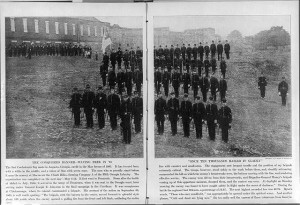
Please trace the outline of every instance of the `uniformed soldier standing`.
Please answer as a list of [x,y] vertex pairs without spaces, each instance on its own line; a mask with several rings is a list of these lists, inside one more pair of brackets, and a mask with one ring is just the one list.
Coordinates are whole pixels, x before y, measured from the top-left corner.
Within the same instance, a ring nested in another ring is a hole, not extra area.
[[124,53],[123,58],[125,68],[126,70],[129,66],[129,53],[127,49],[126,49]]
[[221,59],[222,59],[223,49],[223,44],[222,46],[221,41],[219,41],[219,45],[218,43],[217,47],[218,61]]
[[176,59],[179,59],[179,57],[181,53],[181,51],[179,47],[177,46],[179,46],[177,43],[175,50],[175,55]]
[[209,73],[209,69],[211,65],[209,60],[207,56],[206,59],[204,61],[205,73],[207,77]]
[[120,106],[120,117],[122,121],[121,124],[123,137],[123,141],[127,144],[130,144],[131,142],[131,119],[132,105],[130,100],[127,94],[125,94],[123,98],[122,102]]
[[93,128],[93,111],[94,113],[93,106],[94,108],[93,104],[95,96],[94,92],[90,90],[90,85],[88,84],[87,83],[85,91],[82,98],[82,106],[84,109],[84,110],[86,117],[87,124],[86,127],[89,128]]
[[134,98],[132,100],[132,113],[134,120],[135,127],[135,131],[136,133],[140,133],[141,131],[141,122],[143,114],[143,100],[139,95],[138,91],[134,91]]
[[109,69],[108,76],[108,83],[110,87],[110,89],[114,89],[117,81],[117,78],[114,70],[110,67]]
[[209,56],[210,50],[210,48],[207,41],[205,47],[204,45],[204,50],[206,58],[210,57]]
[[212,74],[210,80],[210,87],[211,95],[214,101],[216,101],[216,93],[217,93],[219,88],[219,84],[218,79],[213,75],[215,74]]
[[222,99],[222,106],[219,110],[218,115],[218,121],[219,125],[222,130],[222,139],[226,144],[228,141],[228,131],[231,127],[232,117],[231,109],[226,105],[226,98]]
[[222,102],[222,98],[223,100],[226,96],[227,88],[227,83],[223,76],[221,74],[219,84],[220,99]]
[[188,46],[186,50],[187,56],[190,61],[191,59],[192,51],[192,47],[191,49],[190,44],[188,44]]
[[169,85],[171,81],[171,75],[168,71],[167,67],[165,67],[165,70],[163,74],[163,78],[162,81],[164,89],[165,95],[167,97],[169,93]]
[[69,108],[71,108],[72,114],[74,118],[74,127],[79,127],[80,123],[80,112],[82,96],[81,95],[78,91],[79,90],[75,87],[73,90],[73,95],[72,93],[71,99],[69,104]]
[[98,122],[99,129],[103,129],[105,125],[105,111],[107,107],[107,97],[103,90],[102,86],[99,86],[98,89],[98,91],[94,100],[94,107],[95,107],[97,112]]
[[119,97],[115,92],[114,88],[111,88],[110,90],[110,94],[107,99],[107,108],[108,114],[110,117],[110,122],[112,130],[116,130],[117,128],[117,116],[119,112],[120,106],[120,99]]
[[113,71],[115,71],[115,67],[117,58],[117,55],[115,51],[114,50],[113,48],[110,55],[110,59]]
[[209,86],[209,81],[205,74],[203,72],[203,74],[200,80],[199,84],[203,97],[203,101],[206,102],[207,98],[207,93],[209,89],[210,85]]
[[119,46],[117,53],[116,54],[116,58],[118,65],[118,69],[121,69],[121,64],[123,56],[123,53],[120,47]]
[[217,62],[215,58],[212,58],[210,64],[212,68],[212,73],[214,74],[216,72],[217,66]]
[[261,75],[258,79],[258,89],[260,89],[261,98],[263,98],[264,100],[265,96],[265,90],[267,85],[267,81],[265,76],[264,75],[262,71],[261,74]]
[[175,97],[175,93],[173,92],[171,92],[171,97],[168,101],[167,104],[167,109],[169,117],[169,120],[171,124],[171,128],[172,134],[173,136],[177,134],[177,125],[179,110],[179,100]]
[[194,60],[198,59],[197,58],[197,55],[198,49],[195,43],[194,46],[192,50]]
[[213,40],[211,46],[210,44],[211,58],[214,58],[215,56],[216,50],[216,46],[214,42]]
[[119,72],[118,70],[117,76],[118,92],[121,96],[124,90],[126,78],[125,75],[125,71],[124,66]]
[[182,79],[184,91],[184,93],[188,93],[189,91],[189,89],[191,82],[190,74],[186,72],[188,71],[186,70],[184,70],[184,74],[182,75]]
[[183,128],[184,132],[184,137],[189,137],[190,135],[190,122],[192,118],[192,104],[189,100],[188,98],[188,94],[186,92],[184,95],[184,101],[181,102],[180,110],[180,114],[182,119]]
[[174,51],[174,47],[175,46],[171,45],[170,52],[170,57],[171,65],[173,65],[174,57],[175,49]]
[[224,59],[224,57],[222,57],[222,59],[220,63],[220,69],[223,76],[225,79],[226,69],[227,68],[226,61]]
[[206,106],[206,118],[207,124],[209,135],[210,140],[215,140],[215,130],[217,125],[218,113],[218,109],[216,103],[215,105],[215,101],[212,96],[210,96],[208,102]]
[[279,83],[278,88],[279,96],[281,96],[282,100],[282,106],[286,106],[286,98],[288,91],[288,85],[286,81],[285,82],[285,77],[282,77],[282,81]]
[[162,94],[160,91],[158,94],[158,98],[155,102],[154,110],[155,114],[155,119],[157,123],[158,130],[158,134],[160,135],[164,133],[164,128],[165,114],[167,109],[166,102],[167,101],[162,98]]
[[163,75],[161,72],[161,67],[160,67],[155,71],[154,76],[155,87],[156,93],[159,93],[160,91],[162,79],[162,75]]
[[183,46],[181,48],[181,52],[183,60],[187,59],[186,58],[186,48],[184,43]]
[[125,74],[125,84],[127,92],[127,95],[130,96],[132,95],[132,89],[133,77],[133,73],[132,73],[130,68],[128,68],[126,73]]
[[103,63],[100,67],[100,75],[102,79],[102,82],[103,86],[106,86],[106,79],[108,71],[108,67],[106,67]]
[[192,110],[193,110],[192,114],[196,131],[196,137],[197,139],[201,139],[202,137],[202,123],[203,121],[206,117],[206,112],[204,104],[199,100],[202,99],[198,96],[196,96],[196,99]]
[[201,42],[200,41],[198,48],[198,52],[200,57],[200,61],[203,61],[204,49],[204,48]]
[[180,78],[180,73],[178,73],[178,69],[175,69],[175,72],[173,73],[171,79],[172,77],[172,86],[173,86],[176,98],[178,98],[179,94],[180,80],[181,76]]
[[136,91],[137,91],[140,96],[141,94],[141,89],[143,81],[143,75],[142,71],[141,71],[137,68],[136,67],[135,72],[133,78],[133,80],[136,86]]
[[226,41],[226,42],[224,46],[224,50],[226,55],[226,59],[230,59],[229,52],[230,54],[230,46],[227,40]]
[[198,90],[200,81],[200,77],[199,76],[196,72],[197,71],[194,71],[192,77],[192,88],[194,92],[194,100],[198,94]]

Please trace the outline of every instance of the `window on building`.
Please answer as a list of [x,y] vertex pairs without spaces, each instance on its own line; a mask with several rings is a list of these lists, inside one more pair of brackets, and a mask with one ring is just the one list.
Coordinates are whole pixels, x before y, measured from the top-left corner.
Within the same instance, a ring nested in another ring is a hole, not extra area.
[[75,28],[75,24],[72,24],[73,31],[73,35],[76,35]]
[[81,36],[83,36],[83,25],[80,25],[80,28]]
[[97,27],[95,25],[94,29],[95,33],[95,36],[97,36]]
[[11,31],[14,32],[15,32],[15,19],[14,18],[10,18],[11,27]]
[[68,32],[67,23],[64,23],[65,36],[66,34],[67,36]]
[[49,21],[45,21],[46,31],[47,34],[49,34]]
[[90,26],[86,27],[89,29],[87,29],[88,31],[88,36],[90,36]]
[[59,23],[57,22],[55,22],[55,30],[56,34],[59,34]]
[[34,21],[35,23],[35,33],[39,33],[38,20],[35,19]]
[[24,32],[28,33],[26,32],[28,32],[27,27],[27,18],[23,18],[23,24]]

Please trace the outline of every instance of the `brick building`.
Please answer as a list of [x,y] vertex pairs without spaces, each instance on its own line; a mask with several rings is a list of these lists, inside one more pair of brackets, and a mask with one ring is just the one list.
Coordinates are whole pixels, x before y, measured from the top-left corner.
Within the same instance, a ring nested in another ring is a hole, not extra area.
[[114,48],[120,43],[123,45],[138,46],[142,47],[142,29],[133,29],[120,27],[116,25],[111,26],[110,23],[100,21],[94,17],[11,17],[5,18],[5,25],[6,45],[15,43],[19,44],[20,43],[69,43],[87,45],[91,46],[94,51],[100,52],[102,44],[103,35],[111,37]]

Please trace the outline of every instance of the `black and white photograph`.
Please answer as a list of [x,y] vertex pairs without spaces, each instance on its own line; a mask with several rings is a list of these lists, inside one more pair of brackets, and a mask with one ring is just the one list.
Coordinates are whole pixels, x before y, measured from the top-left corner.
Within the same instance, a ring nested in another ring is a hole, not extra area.
[[6,104],[6,159],[35,158],[143,158],[143,30],[143,17],[117,16],[75,16],[71,17],[57,16],[13,16],[5,18]]
[[222,15],[216,16],[212,15],[202,16],[153,16],[154,74],[154,88],[155,92],[154,101],[155,131],[155,158],[221,157],[292,157],[291,110],[291,57],[290,16],[280,15]]

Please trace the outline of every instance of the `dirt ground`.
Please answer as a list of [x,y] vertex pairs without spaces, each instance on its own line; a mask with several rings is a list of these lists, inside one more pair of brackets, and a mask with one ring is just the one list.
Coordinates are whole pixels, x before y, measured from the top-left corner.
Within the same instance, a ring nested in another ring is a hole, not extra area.
[[[191,136],[188,138],[184,138],[181,124],[178,122],[178,134],[172,137],[170,123],[167,119],[165,122],[165,131],[164,135],[155,135],[155,156],[159,158],[200,157],[287,157],[291,156],[292,149],[291,128],[291,109],[290,94],[287,99],[287,107],[281,106],[281,97],[278,96],[278,85],[281,80],[282,75],[272,76],[266,73],[266,75],[269,80],[266,90],[266,96],[264,100],[260,98],[260,92],[257,85],[258,74],[248,64],[245,56],[238,56],[233,54],[227,62],[227,74],[228,92],[226,97],[228,101],[227,105],[232,109],[233,118],[232,125],[229,135],[229,142],[225,143],[221,141],[221,129],[219,135],[217,127],[217,134],[215,143],[209,140],[208,133],[205,124],[203,127],[203,139],[196,139],[195,132],[191,127]],[[221,105],[219,95],[217,101],[218,109]],[[190,96],[194,95],[190,89]],[[218,68],[218,77],[220,72]],[[180,94],[182,97],[183,91]]]
[[[6,108],[7,120],[6,122],[7,134],[6,138],[7,158],[138,158],[143,157],[143,134],[132,135],[132,143],[128,145],[122,143],[122,139],[119,128],[117,131],[111,131],[109,123],[107,120],[104,130],[99,130],[95,125],[93,129],[85,129],[85,118],[81,119],[81,128],[73,128],[73,119],[71,119],[71,113],[68,107],[72,89],[75,86],[82,89],[88,82],[94,90],[98,85],[102,84],[99,75],[99,67],[100,61],[78,57],[43,56],[37,57],[34,56],[31,60],[24,58],[6,58]],[[98,123],[94,116],[94,124]]]

